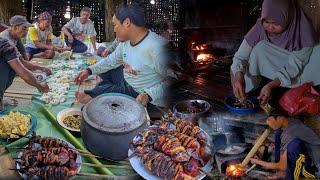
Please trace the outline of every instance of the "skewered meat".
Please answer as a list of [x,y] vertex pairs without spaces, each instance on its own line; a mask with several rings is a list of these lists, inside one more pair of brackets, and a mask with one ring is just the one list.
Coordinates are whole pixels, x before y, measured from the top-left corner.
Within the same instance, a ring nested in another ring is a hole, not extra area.
[[31,167],[25,170],[29,175],[35,175],[42,179],[47,180],[58,180],[56,179],[62,180],[66,180],[75,175],[76,175],[76,171],[70,170],[66,167],[65,167],[45,166],[45,167],[38,168],[40,167]]
[[69,146],[66,142],[59,139],[58,139],[51,137],[32,136],[29,141],[29,145],[34,145],[32,144],[37,143],[41,145],[41,147],[47,148],[54,147],[69,147]]
[[[211,152],[209,148],[204,145],[201,146],[197,139],[175,131],[169,128],[164,128],[155,126],[151,126],[151,127],[145,130],[138,135],[138,140],[134,141],[133,140],[133,145],[136,146],[140,145],[145,146],[153,146],[155,150],[157,150],[163,152],[168,155],[172,157],[175,155],[178,157],[172,159],[176,162],[183,162],[181,158],[185,158],[185,162],[187,157],[185,153],[181,153],[175,154],[171,152],[167,152],[163,149],[161,148],[164,144],[163,140],[164,141],[172,140],[168,142],[171,143],[174,138],[175,142],[176,142],[177,138],[180,143],[185,149],[188,155],[198,160],[199,160],[202,165],[206,164],[211,157]],[[165,139],[162,137],[173,137],[171,138]],[[177,150],[181,150],[181,147],[177,147]],[[170,150],[175,151],[175,148]],[[159,146],[160,143],[160,148]]]
[[68,179],[76,174],[76,171],[79,167],[76,161],[77,157],[77,152],[72,148],[65,142],[61,140],[48,137],[43,138],[39,136],[32,136],[29,140],[28,146],[23,149],[21,157],[16,162],[21,165],[19,171],[28,175],[28,179],[34,175],[37,176],[41,179]]
[[163,135],[163,134],[158,136],[157,141],[153,144],[154,149],[164,153],[168,155],[172,158],[173,161],[178,162],[185,162],[189,160],[190,158],[190,154],[189,156],[185,148],[181,145],[180,141],[176,137],[169,135]]
[[[191,121],[183,120],[180,119],[172,115],[169,115],[169,121],[175,125],[176,129],[177,132],[182,133],[195,138],[201,143],[203,144],[207,142],[207,138],[205,134],[199,127],[194,125]],[[163,127],[169,127],[169,124],[165,123],[159,126]]]
[[141,133],[140,133],[138,137],[140,139],[132,142],[132,147],[135,148],[139,146],[149,146],[153,148],[158,151],[162,152],[171,157],[173,161],[178,162],[185,162],[189,160],[190,156],[187,152],[185,148],[181,145],[180,141],[176,137],[169,134],[158,134],[153,131],[147,130],[146,130]]
[[153,173],[165,179],[194,179],[196,179],[191,176],[185,173],[183,167],[182,163],[177,163],[173,161],[172,161],[170,157],[160,152],[153,150],[152,148],[139,146],[135,149],[135,153],[140,157],[147,168]]
[[188,161],[190,162],[184,163],[183,167],[185,172],[193,177],[195,177],[199,175],[200,173],[199,168],[200,166],[199,161],[193,158],[190,159],[192,160]]
[[61,166],[66,165],[69,161],[73,159],[74,161],[76,158],[76,153],[72,150],[68,150],[64,148],[48,148],[50,149],[37,150],[39,151],[27,150],[23,151],[23,154],[21,158],[23,166],[35,166],[39,164],[46,165],[56,165]]

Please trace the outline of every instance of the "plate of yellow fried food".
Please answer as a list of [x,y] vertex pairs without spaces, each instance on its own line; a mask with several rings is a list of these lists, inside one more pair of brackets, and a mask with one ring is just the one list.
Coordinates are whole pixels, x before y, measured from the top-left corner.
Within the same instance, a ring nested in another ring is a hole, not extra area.
[[6,113],[0,116],[0,140],[16,139],[31,133],[34,131],[37,125],[37,121],[35,117],[31,114],[27,112],[21,111],[11,111],[8,113]]
[[87,64],[89,65],[93,65],[97,63],[97,61],[95,57],[93,56],[89,57],[88,56]]
[[77,108],[68,108],[61,111],[57,114],[57,120],[60,125],[64,128],[68,130],[76,132],[80,132],[80,126],[82,119],[83,119],[81,110]]

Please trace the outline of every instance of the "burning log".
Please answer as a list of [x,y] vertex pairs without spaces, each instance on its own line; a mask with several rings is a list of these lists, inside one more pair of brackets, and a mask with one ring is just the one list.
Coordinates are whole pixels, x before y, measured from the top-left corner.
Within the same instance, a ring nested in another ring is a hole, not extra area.
[[232,164],[234,165],[229,165],[226,170],[226,175],[230,177],[239,177],[243,176],[245,171],[243,167],[239,164]]

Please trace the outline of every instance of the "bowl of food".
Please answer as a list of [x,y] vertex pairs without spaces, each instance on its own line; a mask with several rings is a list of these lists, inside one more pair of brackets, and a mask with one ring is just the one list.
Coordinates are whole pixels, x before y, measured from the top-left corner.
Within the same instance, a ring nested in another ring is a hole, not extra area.
[[206,116],[209,111],[211,107],[210,103],[204,100],[196,99],[192,100],[187,100],[181,101],[174,105],[173,108],[173,114],[177,117],[181,119],[191,120],[192,121],[197,124],[198,119],[201,117]]
[[37,125],[37,119],[31,114],[27,112],[21,111],[12,111],[4,113],[0,117],[0,140],[5,141],[9,139],[16,139],[29,134],[33,132],[35,129]]
[[47,77],[46,73],[39,71],[35,71],[37,72],[33,72],[34,77],[36,78],[38,82],[44,82],[45,81]]
[[83,119],[82,113],[80,109],[74,108],[68,108],[61,111],[57,114],[57,120],[60,125],[64,128],[70,131],[76,132],[80,132],[80,126],[81,122]]
[[256,98],[248,96],[241,102],[234,96],[230,96],[225,99],[224,103],[227,108],[231,113],[239,115],[247,115],[253,113],[258,109],[259,105],[259,100]]

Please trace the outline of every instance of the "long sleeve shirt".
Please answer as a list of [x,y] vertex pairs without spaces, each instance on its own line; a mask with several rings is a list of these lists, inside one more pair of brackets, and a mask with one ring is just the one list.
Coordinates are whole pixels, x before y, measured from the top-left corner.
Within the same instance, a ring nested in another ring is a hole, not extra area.
[[[254,51],[252,47],[248,43],[244,39],[238,50],[234,56],[232,65],[231,70],[234,74],[239,71],[244,73],[248,73],[248,70],[252,67],[258,67],[260,70],[251,70],[254,72],[259,72],[264,71],[264,75],[271,79],[279,78],[282,86],[287,87],[291,87],[291,85],[295,84],[295,80],[303,71],[305,66],[309,61],[311,53],[312,53],[313,47],[306,47],[298,51],[293,51],[291,52],[276,46],[268,42],[264,41],[258,42],[260,43],[259,48]],[[260,58],[259,63],[255,60],[251,61],[250,58]]]
[[[106,72],[110,70],[118,67],[124,64],[124,77],[127,82],[131,86],[139,93],[146,92],[152,99],[151,103],[155,105],[161,106],[165,106],[166,102],[166,95],[169,84],[167,78],[167,60],[165,54],[165,44],[168,42],[160,36],[150,31],[149,31],[147,36],[141,41],[135,45],[131,45],[129,41],[119,43],[117,47],[114,52],[94,65],[89,67],[93,74],[98,74]],[[136,74],[133,74],[126,70],[127,67],[136,72]]]

